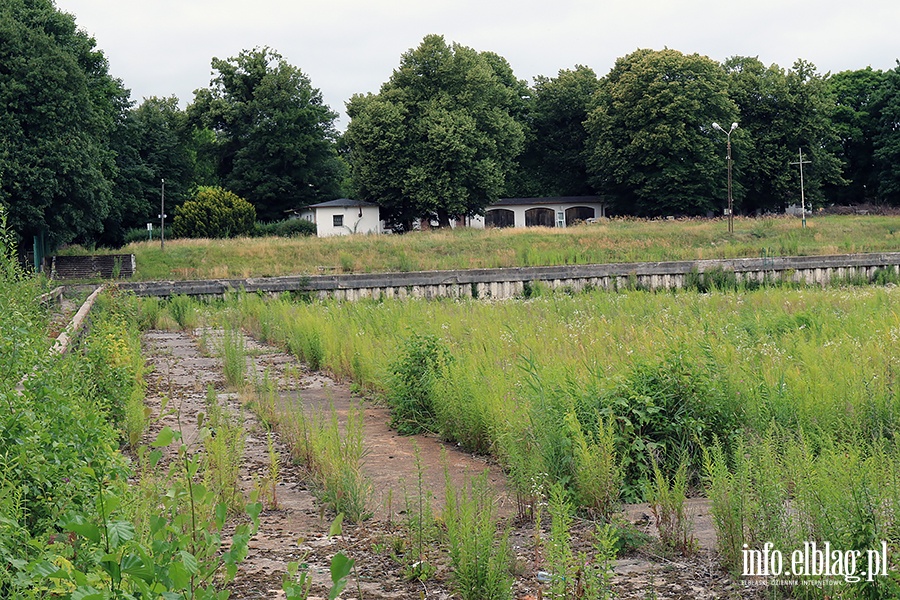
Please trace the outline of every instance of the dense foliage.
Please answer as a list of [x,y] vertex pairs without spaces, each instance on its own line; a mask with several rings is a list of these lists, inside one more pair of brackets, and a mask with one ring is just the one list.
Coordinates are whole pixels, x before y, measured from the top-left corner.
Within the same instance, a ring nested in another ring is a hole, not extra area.
[[[240,523],[224,548],[221,538],[227,510],[210,491],[197,484],[207,466],[202,453],[182,443],[170,452],[175,458],[166,474],[157,466],[164,446],[180,441],[179,433],[165,427],[149,448],[139,446],[147,421],[136,298],[113,291],[100,295],[92,311],[92,325],[80,344],[63,357],[49,352],[47,313],[34,299],[39,291],[38,281],[24,276],[6,252],[6,231],[0,222],[0,400],[0,568],[0,599],[169,598],[221,599],[227,595],[220,586],[235,574],[235,564],[245,556],[253,525]],[[118,447],[127,442],[138,457],[135,465]],[[251,503],[246,510],[255,522],[262,506]],[[15,386],[27,374],[19,391]]]
[[215,132],[216,171],[223,185],[251,202],[260,218],[267,220],[284,219],[287,211],[337,197],[344,167],[336,152],[334,120],[338,116],[323,103],[321,92],[313,87],[308,77],[270,48],[257,48],[225,60],[214,58],[211,64],[216,73],[210,89],[199,89],[188,111],[190,120]]
[[295,237],[306,236],[315,236],[317,232],[316,224],[305,219],[294,218],[268,223],[257,223],[254,235],[263,236]]
[[798,152],[805,154],[804,185],[808,203],[816,208],[831,203],[900,204],[900,65],[888,71],[865,69],[825,75],[803,59],[786,69],[741,55],[717,61],[671,49],[640,49],[618,60],[609,74],[598,76],[586,65],[560,70],[555,78],[538,76],[531,87],[516,78],[505,58],[430,36],[401,56],[400,64],[376,94],[357,94],[346,104],[350,122],[343,137],[335,129],[336,116],[307,76],[268,46],[243,51],[233,58],[212,60],[213,80],[182,110],[176,97],[150,98],[133,107],[127,88],[109,74],[106,58],[69,15],[58,10],[51,0],[11,0],[0,7],[0,202],[9,208],[9,220],[19,240],[45,234],[50,248],[68,243],[119,245],[159,214],[163,179],[170,213],[182,204],[196,186],[221,186],[250,201],[262,221],[283,221],[289,212],[348,193],[381,204],[383,215],[395,229],[408,230],[418,218],[448,225],[454,218],[477,214],[502,196],[603,195],[617,213],[655,216],[720,214],[726,205],[725,140],[711,122],[740,123],[732,138],[735,207],[739,213],[778,212],[799,200]]
[[900,60],[898,66],[884,74],[884,82],[877,92],[877,109],[875,113],[877,120],[877,130],[874,141],[874,156],[878,186],[876,199],[895,205],[900,204]]
[[0,170],[0,203],[9,206],[11,227],[21,236],[31,236],[46,231],[51,243],[65,243],[77,238],[90,239],[99,234],[114,202],[113,191],[116,172],[115,153],[111,147],[111,138],[127,100],[127,91],[108,74],[107,61],[90,37],[77,29],[73,17],[57,11],[51,0],[14,0],[0,4]]
[[825,77],[817,73],[814,65],[799,60],[787,71],[775,65],[766,68],[757,58],[733,57],[725,62],[728,92],[739,108],[740,128],[733,137],[737,187],[736,206],[746,212],[763,211],[781,212],[788,205],[799,202],[799,168],[791,162],[798,162],[801,148],[808,165],[804,165],[804,187],[807,202],[821,206],[825,199],[822,191],[827,184],[838,190],[846,183],[840,176],[840,160],[831,152],[837,139],[831,117],[834,105]]
[[255,231],[256,211],[252,204],[228,190],[216,187],[199,187],[192,198],[178,208],[172,226],[173,234],[178,237],[215,238],[223,238],[248,235]]
[[731,123],[738,119],[737,107],[728,96],[723,72],[718,64],[708,58],[697,55],[686,56],[674,50],[661,51],[639,50],[617,61],[609,75],[603,80],[593,109],[586,123],[590,138],[587,145],[588,167],[594,187],[611,195],[617,211],[644,215],[673,214],[703,214],[714,209],[721,184],[721,161],[716,157],[721,140],[711,126],[713,122]]
[[515,197],[566,196],[592,195],[595,189],[589,184],[584,150],[588,135],[584,125],[594,101],[594,96],[600,86],[600,81],[592,69],[579,65],[573,70],[560,70],[556,78],[539,77],[535,79],[527,114],[528,123],[525,148],[519,160],[519,169],[510,180],[508,195]]
[[171,215],[187,198],[193,185],[214,183],[206,165],[209,161],[203,158],[208,131],[191,130],[175,96],[163,99],[152,97],[144,100],[139,106],[127,111],[113,138],[118,170],[115,195],[116,199],[104,224],[104,231],[98,242],[115,247],[128,239],[130,230],[140,228],[146,239],[145,223],[158,222],[163,192],[161,180],[165,180],[165,198],[166,212]]
[[430,35],[416,48],[405,53],[398,68],[377,95],[355,95],[347,105],[351,120],[346,136],[358,198],[381,204],[384,217],[408,230],[414,218],[436,219],[442,226],[449,226],[451,218],[481,213],[485,206],[500,198],[524,141],[523,126],[520,121],[524,108],[525,84],[516,79],[508,63],[496,54],[477,51],[458,44],[448,45],[442,36]]

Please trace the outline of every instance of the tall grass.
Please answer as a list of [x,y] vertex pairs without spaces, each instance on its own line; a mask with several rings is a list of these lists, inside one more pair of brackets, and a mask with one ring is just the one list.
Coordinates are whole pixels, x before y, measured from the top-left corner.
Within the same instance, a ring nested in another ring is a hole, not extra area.
[[188,296],[178,295],[170,298],[166,304],[166,308],[168,313],[177,324],[181,330],[192,330],[197,326],[199,318],[194,302]]
[[638,498],[653,475],[653,459],[671,476],[683,456],[689,457],[689,482],[698,483],[702,468],[702,448],[717,439],[726,447],[764,435],[774,421],[787,429],[804,430],[811,441],[823,436],[850,443],[893,437],[900,420],[900,289],[873,287],[825,289],[773,289],[739,292],[592,292],[574,296],[550,294],[523,301],[489,303],[474,301],[293,302],[286,298],[270,301],[247,295],[234,302],[248,328],[287,348],[296,331],[314,332],[321,345],[321,367],[399,406],[413,389],[398,374],[398,365],[415,366],[410,348],[441,347],[440,368],[430,369],[427,379],[429,429],[474,451],[495,453],[512,471],[514,485],[526,497],[540,473],[564,480],[581,465],[602,468],[603,424],[613,430],[615,460],[623,471],[625,499]]
[[419,445],[413,442],[416,471],[416,485],[412,492],[404,487],[404,498],[406,507],[405,516],[405,527],[408,533],[412,546],[407,554],[407,564],[404,569],[405,577],[409,580],[425,581],[431,577],[436,570],[435,564],[428,560],[429,551],[438,540],[440,531],[435,518],[432,503],[435,495],[425,486],[425,468],[434,466],[423,464]]
[[549,542],[547,548],[547,560],[551,573],[550,598],[566,598],[569,591],[574,585],[574,552],[571,545],[573,516],[574,507],[570,501],[567,492],[561,483],[557,482],[551,486],[547,505],[551,519]]
[[361,462],[366,453],[363,436],[363,416],[361,411],[357,410],[349,412],[343,432],[336,413],[332,408],[330,418],[320,415],[315,418],[313,432],[310,439],[313,457],[314,492],[322,503],[330,508],[337,514],[342,513],[353,522],[360,522],[372,516],[370,505],[373,493],[372,485],[361,469]]
[[649,494],[649,501],[650,509],[654,517],[662,546],[667,550],[674,551],[686,556],[692,553],[696,548],[696,541],[692,533],[691,519],[687,513],[686,504],[686,498],[688,482],[687,470],[688,466],[687,462],[682,462],[671,479],[664,474],[658,465],[654,465],[654,477]]
[[[809,543],[816,543],[821,549],[826,541],[841,552],[859,550],[864,562],[868,552],[881,550],[883,542],[888,548],[887,576],[879,574],[869,579],[864,572],[858,581],[818,574],[802,574],[814,584],[802,587],[802,596],[810,598],[896,598],[900,593],[900,579],[896,576],[900,497],[900,485],[897,474],[900,463],[900,451],[885,439],[877,441],[838,442],[831,436],[818,436],[815,441],[803,433],[775,426],[766,436],[745,446],[738,446],[730,456],[715,447],[707,456],[708,487],[722,564],[738,576],[744,566],[741,553],[746,549],[761,549],[767,543],[787,555]],[[868,567],[860,564],[855,571],[856,577]],[[789,595],[797,590],[782,590]]]
[[509,573],[512,557],[508,531],[498,535],[498,522],[495,503],[487,478],[487,471],[474,478],[462,489],[456,489],[450,478],[448,467],[445,467],[446,479],[446,499],[444,511],[444,522],[446,526],[451,566],[453,571],[454,588],[463,600],[501,600],[512,598],[512,581]]
[[243,333],[227,321],[222,332],[221,353],[224,375],[227,385],[238,390],[245,385],[248,368],[246,344]]
[[218,501],[225,504],[232,513],[236,513],[244,507],[243,494],[239,486],[239,475],[245,447],[245,433],[241,415],[233,415],[229,409],[220,404],[214,387],[209,385],[205,400],[206,416],[204,421],[200,423],[202,430],[204,481],[207,489],[217,497]]

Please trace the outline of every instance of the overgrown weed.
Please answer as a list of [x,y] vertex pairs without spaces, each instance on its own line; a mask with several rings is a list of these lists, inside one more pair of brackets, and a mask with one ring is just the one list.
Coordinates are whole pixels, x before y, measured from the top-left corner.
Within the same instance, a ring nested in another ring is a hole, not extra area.
[[205,401],[206,414],[201,416],[199,426],[209,433],[202,437],[204,453],[204,467],[203,472],[205,485],[220,501],[226,505],[231,513],[235,513],[243,507],[244,501],[239,485],[239,473],[244,454],[245,442],[245,432],[242,415],[233,415],[229,409],[220,405],[215,388],[209,385]]
[[446,496],[443,519],[446,528],[453,582],[453,587],[463,600],[500,600],[512,598],[512,579],[509,572],[513,555],[510,547],[508,529],[498,533],[498,520],[496,514],[496,500],[489,484],[487,471],[473,478],[461,489],[457,489],[450,477],[449,468],[445,462]]

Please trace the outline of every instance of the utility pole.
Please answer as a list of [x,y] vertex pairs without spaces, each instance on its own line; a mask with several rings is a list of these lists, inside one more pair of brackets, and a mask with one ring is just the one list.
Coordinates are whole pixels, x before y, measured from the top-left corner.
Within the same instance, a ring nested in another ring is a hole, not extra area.
[[806,228],[806,221],[805,198],[804,189],[803,166],[805,164],[811,164],[810,161],[803,161],[802,148],[799,148],[799,161],[789,163],[792,165],[799,165],[800,171],[801,195],[802,226],[802,228]]
[[165,180],[164,178],[160,180],[162,184],[161,189],[161,211],[159,217],[161,222],[160,235],[161,247],[161,251],[165,250],[164,249],[164,243],[165,239],[164,230],[166,214],[165,213]]
[[738,123],[734,121],[728,131],[725,131],[718,123],[714,122],[711,126],[716,130],[725,134],[727,138],[727,184],[728,206],[727,210],[728,220],[728,233],[734,233],[733,218],[732,176],[732,161],[730,135],[738,128]]

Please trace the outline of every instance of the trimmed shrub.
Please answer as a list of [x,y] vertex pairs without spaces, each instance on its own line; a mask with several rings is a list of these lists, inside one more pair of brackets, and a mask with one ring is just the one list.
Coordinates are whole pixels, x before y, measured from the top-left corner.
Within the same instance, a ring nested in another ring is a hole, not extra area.
[[256,212],[254,206],[244,199],[229,191],[219,187],[202,186],[197,188],[194,196],[177,209],[172,228],[174,237],[211,238],[225,238],[252,234],[255,228]]

